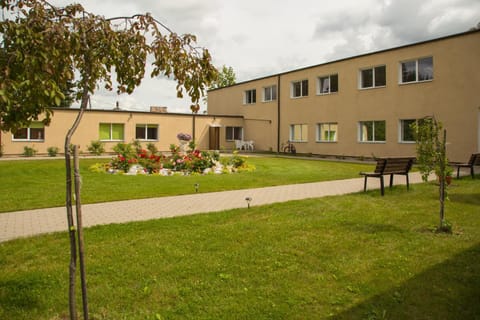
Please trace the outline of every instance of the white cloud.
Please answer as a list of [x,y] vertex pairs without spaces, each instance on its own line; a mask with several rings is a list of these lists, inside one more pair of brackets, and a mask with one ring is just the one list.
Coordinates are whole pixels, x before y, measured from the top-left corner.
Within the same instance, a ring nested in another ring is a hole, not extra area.
[[[271,0],[247,0],[239,1],[203,0],[161,1],[139,0],[112,0],[94,1],[80,0],[87,10],[108,17],[121,16],[149,12],[177,33],[191,33],[197,35],[198,45],[209,48],[216,66],[232,66],[237,76],[237,80],[242,81],[369,52],[466,31],[480,22],[480,2],[476,0],[432,0],[420,2],[416,0],[338,0],[330,2],[314,0],[291,1]],[[175,82],[164,79],[150,79],[147,75],[141,85],[132,96],[120,96],[102,91],[98,92],[92,100],[96,108],[113,107],[118,100],[121,107],[147,111],[150,105],[168,106],[171,112],[189,112],[189,99],[176,99]],[[56,5],[64,5],[68,0],[51,1]]]

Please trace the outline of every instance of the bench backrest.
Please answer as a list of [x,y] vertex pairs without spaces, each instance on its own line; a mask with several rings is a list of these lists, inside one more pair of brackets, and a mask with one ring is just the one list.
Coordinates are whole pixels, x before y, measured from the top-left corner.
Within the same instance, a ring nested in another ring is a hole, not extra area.
[[415,158],[409,157],[405,157],[403,158],[383,158],[377,159],[377,165],[374,173],[386,174],[391,173],[408,173],[411,169]]
[[480,153],[475,153],[477,154],[472,154],[468,163],[469,165],[480,166]]

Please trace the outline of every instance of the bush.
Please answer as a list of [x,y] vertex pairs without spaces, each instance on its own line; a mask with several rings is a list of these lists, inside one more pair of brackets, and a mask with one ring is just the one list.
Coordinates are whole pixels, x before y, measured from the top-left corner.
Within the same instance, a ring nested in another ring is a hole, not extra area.
[[104,144],[100,141],[98,140],[93,140],[87,148],[89,152],[95,155],[100,155],[105,152]]
[[158,151],[158,150],[154,143],[148,143],[146,147],[147,147],[147,151],[148,149],[152,154],[156,154]]
[[27,157],[31,157],[35,156],[35,155],[37,152],[37,150],[32,147],[24,146],[24,149],[23,156]]
[[58,147],[54,147],[52,146],[47,148],[47,152],[50,157],[56,157],[57,153],[59,152],[59,148]]
[[113,149],[117,154],[122,156],[125,158],[130,158],[135,155],[135,150],[130,143],[117,143],[113,148]]

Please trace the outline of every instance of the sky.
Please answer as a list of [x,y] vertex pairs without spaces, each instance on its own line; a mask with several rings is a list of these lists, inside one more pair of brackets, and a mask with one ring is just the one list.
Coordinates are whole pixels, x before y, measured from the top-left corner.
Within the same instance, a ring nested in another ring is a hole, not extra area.
[[[480,0],[337,0],[333,1],[317,0],[157,0],[71,0],[50,0],[51,4],[59,6],[74,2],[82,4],[87,11],[110,18],[148,12],[178,34],[190,33],[197,36],[197,44],[208,49],[212,56],[214,65],[219,69],[225,65],[233,68],[238,82],[244,81],[344,58],[427,40],[467,31],[480,22]],[[99,89],[91,99],[92,109],[112,109],[118,102],[121,109],[143,111],[148,111],[151,106],[167,106],[169,112],[189,113],[190,100],[176,98],[175,82],[164,77],[150,78],[148,72],[141,85],[132,95],[119,95]],[[200,113],[206,109],[203,104]]]

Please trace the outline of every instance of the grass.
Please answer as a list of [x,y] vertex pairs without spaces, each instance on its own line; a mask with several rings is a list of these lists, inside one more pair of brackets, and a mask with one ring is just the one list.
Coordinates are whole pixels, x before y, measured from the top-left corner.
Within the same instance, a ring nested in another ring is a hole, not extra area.
[[[146,198],[194,193],[194,183],[200,183],[199,192],[208,192],[260,187],[296,183],[343,179],[357,177],[360,171],[373,170],[374,166],[369,164],[361,164],[265,157],[250,157],[247,162],[256,166],[256,171],[229,175],[177,176],[168,177],[156,176],[139,176],[113,175],[90,172],[87,168],[96,163],[107,162],[109,159],[81,159],[80,163],[82,178],[82,204],[121,200]],[[65,202],[65,168],[64,161],[58,160],[18,161],[0,161],[0,212],[5,212],[38,208],[62,206]]]
[[[455,232],[452,236],[431,232],[438,222],[437,188],[429,184],[412,185],[410,192],[403,187],[396,187],[383,198],[376,191],[342,196],[291,202],[215,213],[144,222],[93,227],[86,230],[87,275],[91,319],[477,319],[480,312],[480,186],[478,180],[465,179],[455,180],[449,191],[450,200],[446,205],[447,219],[453,224]],[[0,243],[0,319],[63,319],[67,318],[68,238],[66,232]]]

